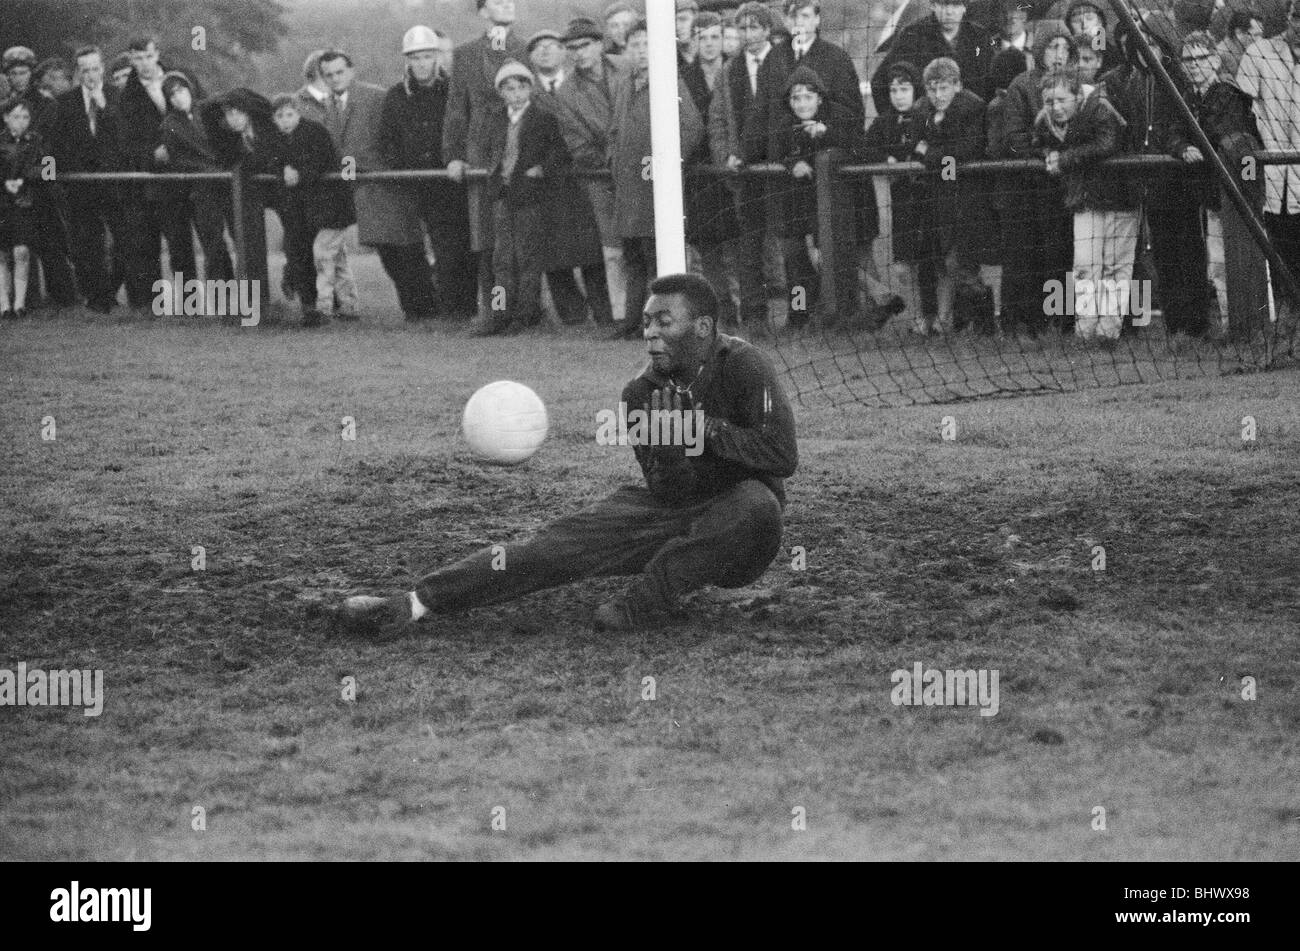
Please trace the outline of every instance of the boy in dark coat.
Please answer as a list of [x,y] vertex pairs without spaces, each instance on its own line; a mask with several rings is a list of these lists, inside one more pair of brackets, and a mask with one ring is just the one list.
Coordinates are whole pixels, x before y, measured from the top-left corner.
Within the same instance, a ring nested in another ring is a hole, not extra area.
[[[162,143],[168,154],[167,170],[179,172],[215,172],[223,169],[212,146],[207,129],[196,107],[194,91],[189,79],[181,73],[168,73],[163,80],[163,89],[169,108],[161,127]],[[219,182],[188,183],[184,199],[189,217],[194,223],[204,255],[204,279],[227,280],[234,275],[225,239],[225,225],[230,216],[229,188]]]
[[914,134],[918,137],[912,148],[912,160],[922,162],[933,174],[927,175],[921,186],[923,198],[921,262],[919,272],[924,312],[923,334],[935,330],[945,333],[960,329],[955,322],[958,291],[974,295],[980,283],[970,264],[972,252],[988,226],[979,216],[981,183],[973,177],[956,173],[956,165],[983,157],[985,144],[985,104],[978,96],[963,88],[960,70],[955,61],[945,57],[932,61],[923,72],[927,96],[915,107]]
[[[998,204],[1005,225],[1002,282],[1002,322],[1005,332],[1023,331],[1033,336],[1049,327],[1044,310],[1044,285],[1050,281],[1062,281],[1072,267],[1073,215],[1065,208],[1061,180],[1036,171],[1000,175]],[[1074,62],[1076,54],[1068,29],[1059,21],[1042,20],[1036,25],[1033,46],[1034,67],[1012,79],[1007,87],[1001,118],[1001,132],[996,143],[1002,157],[1016,159],[1041,158],[1033,149],[1033,127],[1042,108],[1041,81],[1045,74],[1065,68]]]
[[[32,108],[22,96],[11,96],[0,108],[4,127],[0,131],[0,318],[24,318],[30,270],[30,249],[35,237],[39,220],[36,209],[42,162],[46,153],[39,134],[31,130]],[[12,309],[10,305],[10,266],[12,266]]]
[[572,161],[555,115],[531,103],[534,76],[525,65],[510,60],[497,71],[496,85],[505,106],[489,117],[487,128],[491,134],[488,166],[492,171],[484,194],[493,212],[494,251],[493,256],[494,286],[487,305],[493,321],[487,330],[491,333],[517,333],[541,322],[541,280],[547,266],[550,217],[547,212],[554,190]]
[[1034,143],[1043,155],[1047,174],[1064,179],[1066,207],[1074,213],[1074,296],[1075,334],[1084,339],[1098,337],[1111,342],[1119,339],[1123,316],[1129,312],[1133,266],[1140,217],[1123,178],[1099,166],[1102,161],[1122,151],[1125,121],[1103,95],[1081,84],[1076,71],[1066,70],[1046,75],[1041,82],[1044,106],[1034,128]]
[[320,325],[323,314],[331,313],[337,289],[342,300],[356,297],[338,282],[337,250],[342,241],[342,231],[356,221],[351,192],[343,181],[322,180],[321,176],[340,168],[340,161],[329,133],[322,124],[302,117],[294,94],[280,94],[272,101],[273,117],[278,133],[275,162],[284,184],[278,203],[286,234],[285,248],[292,251],[292,258],[287,256],[286,269],[290,269],[302,303],[304,327]]

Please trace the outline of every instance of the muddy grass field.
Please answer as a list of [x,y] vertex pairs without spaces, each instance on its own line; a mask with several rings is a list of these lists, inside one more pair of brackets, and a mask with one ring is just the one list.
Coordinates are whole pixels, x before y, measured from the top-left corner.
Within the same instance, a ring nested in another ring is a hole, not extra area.
[[[790,482],[784,554],[754,589],[696,596],[675,628],[633,637],[593,634],[589,612],[619,588],[615,580],[565,588],[432,625],[427,638],[377,646],[329,639],[304,616],[303,601],[347,592],[409,588],[420,570],[523,532],[639,476],[629,450],[595,445],[595,415],[640,368],[639,346],[550,333],[483,344],[440,328],[407,328],[374,306],[359,326],[222,328],[183,318],[133,321],[76,315],[0,327],[5,412],[0,667],[102,668],[104,711],[95,719],[67,707],[0,707],[0,857],[15,859],[791,859],[1300,859],[1300,477],[1300,375],[1288,371],[947,406],[800,411],[801,468]],[[478,385],[505,377],[529,384],[548,402],[553,430],[541,453],[519,469],[486,469],[471,460],[457,433],[461,406]],[[893,705],[891,671],[924,667],[999,670],[1000,710]],[[1255,417],[1257,440],[1242,442],[1242,417]],[[942,417],[953,416],[956,440],[940,439]],[[42,440],[43,418],[55,417],[56,438]],[[345,677],[356,678],[356,701],[343,700]],[[357,440],[340,438],[350,415]]]

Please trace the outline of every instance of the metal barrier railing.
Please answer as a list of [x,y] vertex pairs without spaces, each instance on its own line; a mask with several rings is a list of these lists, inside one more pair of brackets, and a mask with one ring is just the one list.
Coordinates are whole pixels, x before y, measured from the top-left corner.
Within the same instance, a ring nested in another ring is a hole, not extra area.
[[[832,303],[840,299],[836,292],[837,281],[857,280],[847,267],[856,257],[848,251],[851,198],[844,193],[844,183],[850,179],[938,174],[918,162],[848,163],[843,153],[830,150],[818,153],[814,181],[817,189],[818,237],[822,261],[822,299]],[[1229,327],[1234,336],[1251,334],[1268,320],[1265,254],[1250,226],[1228,202],[1222,209],[1225,249],[1231,243],[1235,250],[1228,268],[1230,310],[1236,318]],[[171,181],[228,183],[231,190],[231,228],[236,250],[235,277],[242,280],[249,277],[249,262],[258,255],[266,256],[265,244],[254,249],[244,224],[249,183],[275,185],[280,180],[271,174],[244,175],[234,171],[208,172],[80,172],[59,174],[58,182],[100,182],[143,183]],[[320,178],[358,183],[456,180],[446,169],[405,169],[325,174]],[[1188,170],[1188,165],[1170,156],[1145,154],[1117,156],[1101,164],[1127,174]],[[764,162],[748,164],[736,170],[699,164],[686,171],[687,177],[766,178],[789,176],[789,169],[781,163]],[[957,174],[981,176],[1000,173],[1044,171],[1039,159],[986,159],[957,164]],[[1253,156],[1259,165],[1300,164],[1300,151],[1256,151]],[[467,169],[462,178],[469,189],[480,189],[491,173],[486,169]],[[581,179],[610,179],[609,169],[573,169],[570,174]]]

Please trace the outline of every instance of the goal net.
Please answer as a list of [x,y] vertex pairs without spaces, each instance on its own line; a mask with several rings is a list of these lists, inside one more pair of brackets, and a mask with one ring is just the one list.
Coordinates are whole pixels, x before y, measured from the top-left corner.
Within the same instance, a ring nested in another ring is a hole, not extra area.
[[[1222,8],[1161,0],[1007,0],[936,5],[922,18],[892,3],[826,2],[768,4],[772,45],[752,78],[741,47],[723,67],[702,104],[712,111],[709,142],[685,161],[686,236],[693,262],[727,301],[720,323],[774,353],[802,404],[892,406],[1049,392],[1270,368],[1293,357],[1300,222],[1300,91],[1289,48],[1290,10],[1277,0],[1231,0]],[[726,4],[721,21],[741,45],[755,36],[753,8]],[[721,177],[714,171],[739,149],[747,168]]]

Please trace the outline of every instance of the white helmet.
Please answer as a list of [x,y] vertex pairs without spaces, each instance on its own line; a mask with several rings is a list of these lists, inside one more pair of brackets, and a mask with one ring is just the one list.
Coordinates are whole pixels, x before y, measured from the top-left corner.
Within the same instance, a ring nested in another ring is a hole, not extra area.
[[403,37],[402,48],[402,54],[407,54],[420,51],[433,50],[438,50],[442,48],[442,38],[436,31],[421,25],[417,25],[408,30]]

